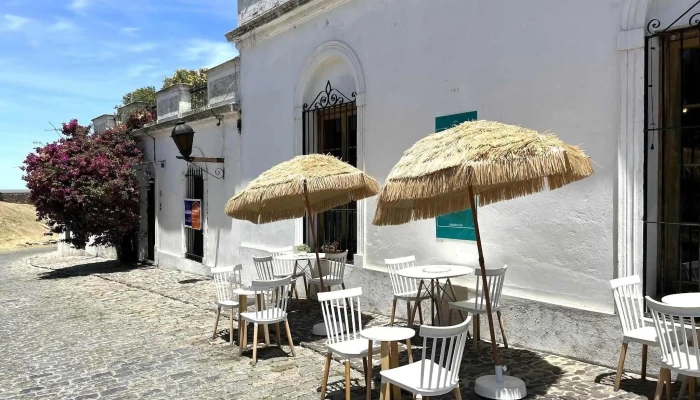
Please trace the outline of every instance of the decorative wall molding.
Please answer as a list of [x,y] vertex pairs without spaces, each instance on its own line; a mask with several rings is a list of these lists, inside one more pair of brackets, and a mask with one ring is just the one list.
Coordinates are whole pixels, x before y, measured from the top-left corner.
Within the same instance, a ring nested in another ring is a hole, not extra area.
[[623,6],[621,18],[621,28],[618,38],[620,89],[619,103],[620,107],[620,116],[618,144],[617,217],[617,255],[615,277],[634,275],[643,276],[643,235],[644,229],[643,218],[644,192],[643,188],[644,176],[644,125],[645,65],[644,30],[648,8],[651,0],[626,0]]
[[226,36],[228,40],[235,43],[239,51],[253,46],[258,42],[274,36],[278,34],[294,27],[351,0],[324,0],[322,1],[313,1],[296,8],[285,14],[279,16],[263,25],[256,27],[241,34],[236,34],[236,30],[229,32]]

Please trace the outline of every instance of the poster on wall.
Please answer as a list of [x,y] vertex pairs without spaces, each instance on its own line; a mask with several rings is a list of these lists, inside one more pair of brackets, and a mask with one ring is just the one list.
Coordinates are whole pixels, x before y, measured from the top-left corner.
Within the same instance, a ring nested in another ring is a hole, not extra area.
[[185,211],[185,227],[197,230],[201,230],[201,199],[184,199]]
[[[472,213],[469,209],[439,216],[435,218],[436,228],[436,238],[440,239],[461,240],[476,241]],[[435,118],[435,132],[443,131],[463,122],[477,119],[477,111],[468,112],[437,117]]]

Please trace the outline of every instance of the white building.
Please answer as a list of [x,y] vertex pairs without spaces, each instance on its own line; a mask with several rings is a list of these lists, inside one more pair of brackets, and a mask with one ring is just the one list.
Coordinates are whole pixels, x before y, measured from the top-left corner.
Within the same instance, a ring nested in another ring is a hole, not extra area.
[[[644,277],[646,292],[652,296],[697,286],[698,237],[692,227],[662,224],[645,225],[644,221],[684,223],[699,215],[691,184],[698,176],[681,172],[693,167],[697,141],[686,141],[681,169],[678,134],[659,135],[656,129],[690,125],[696,102],[692,73],[700,61],[697,27],[681,35],[668,33],[695,25],[700,8],[688,10],[695,1],[611,0],[580,1],[542,0],[536,2],[456,0],[430,1],[406,0],[238,0],[239,26],[226,35],[240,49],[240,106],[242,113],[242,134],[225,134],[226,178],[214,200],[210,191],[206,236],[211,238],[213,226],[223,227],[219,262],[243,262],[250,274],[251,255],[306,241],[301,219],[258,226],[222,217],[224,201],[269,167],[309,151],[333,152],[382,182],[405,149],[445,121],[473,116],[556,133],[564,141],[581,146],[594,161],[595,176],[559,190],[484,207],[480,214],[487,264],[493,267],[508,264],[506,322],[511,343],[611,365],[617,362],[620,332],[608,280],[636,273]],[[364,286],[370,308],[387,313],[390,308],[390,286],[383,259],[414,254],[420,263],[444,262],[477,265],[474,243],[437,241],[434,220],[381,228],[371,225],[376,200],[358,202],[356,209],[337,213],[339,223],[325,226],[350,236],[326,235],[327,240],[337,239],[353,252],[353,265],[347,272],[351,285]],[[169,217],[157,242],[160,255],[182,253],[181,196],[168,192],[178,200],[161,212]],[[204,155],[220,150],[221,139],[202,146]],[[175,163],[173,147],[155,158],[167,158],[168,168]],[[175,169],[183,187],[184,164]],[[164,243],[165,236],[173,234],[174,245]],[[211,252],[206,251],[205,264],[211,266]]]

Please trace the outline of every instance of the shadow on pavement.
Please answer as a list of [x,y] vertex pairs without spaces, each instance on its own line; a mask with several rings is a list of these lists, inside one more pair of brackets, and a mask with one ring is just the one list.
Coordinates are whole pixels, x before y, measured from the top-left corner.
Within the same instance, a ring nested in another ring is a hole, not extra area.
[[94,263],[94,262],[67,267],[48,271],[39,275],[39,279],[45,280],[69,278],[79,276],[86,276],[94,274],[104,274],[126,272],[143,268],[151,268],[153,267],[143,264],[123,264],[115,260],[106,261]]
[[[650,399],[654,398],[657,383],[657,379],[643,380],[635,376],[629,375],[623,372],[620,385],[620,390],[637,394],[641,396],[645,396]],[[615,382],[616,374],[615,372],[608,373],[599,375],[595,378],[595,382],[602,385],[613,387]],[[680,390],[682,383],[682,377],[678,377],[672,385],[672,390],[673,394],[672,398],[676,398]],[[688,395],[687,389],[684,395]]]

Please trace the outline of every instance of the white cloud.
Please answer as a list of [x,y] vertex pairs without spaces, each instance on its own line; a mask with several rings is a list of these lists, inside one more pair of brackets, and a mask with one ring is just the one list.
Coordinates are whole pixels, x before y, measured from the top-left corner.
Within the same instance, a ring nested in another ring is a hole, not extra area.
[[122,33],[130,35],[134,34],[140,30],[140,28],[138,27],[124,27],[119,30],[122,32]]
[[150,51],[156,48],[157,46],[155,43],[151,42],[144,42],[142,43],[138,43],[131,45],[125,47],[124,50],[128,52],[130,52],[137,53]]
[[199,39],[194,39],[189,41],[187,46],[183,50],[183,58],[189,61],[197,62],[203,67],[209,68],[218,65],[235,57],[238,53],[237,49],[232,44],[222,41],[214,41]]
[[77,11],[83,10],[87,8],[90,4],[90,0],[73,0],[70,6],[71,9]]
[[62,20],[58,20],[54,23],[51,24],[46,28],[50,31],[57,31],[61,32],[66,31],[73,30],[77,29],[77,27],[72,21],[66,20],[60,19]]
[[0,30],[11,31],[17,31],[21,29],[26,25],[32,21],[28,18],[11,14],[4,14],[1,21],[0,26]]
[[143,64],[141,65],[136,65],[131,67],[127,69],[126,74],[127,77],[132,78],[136,78],[142,76],[148,72],[153,70],[157,67],[151,64]]

